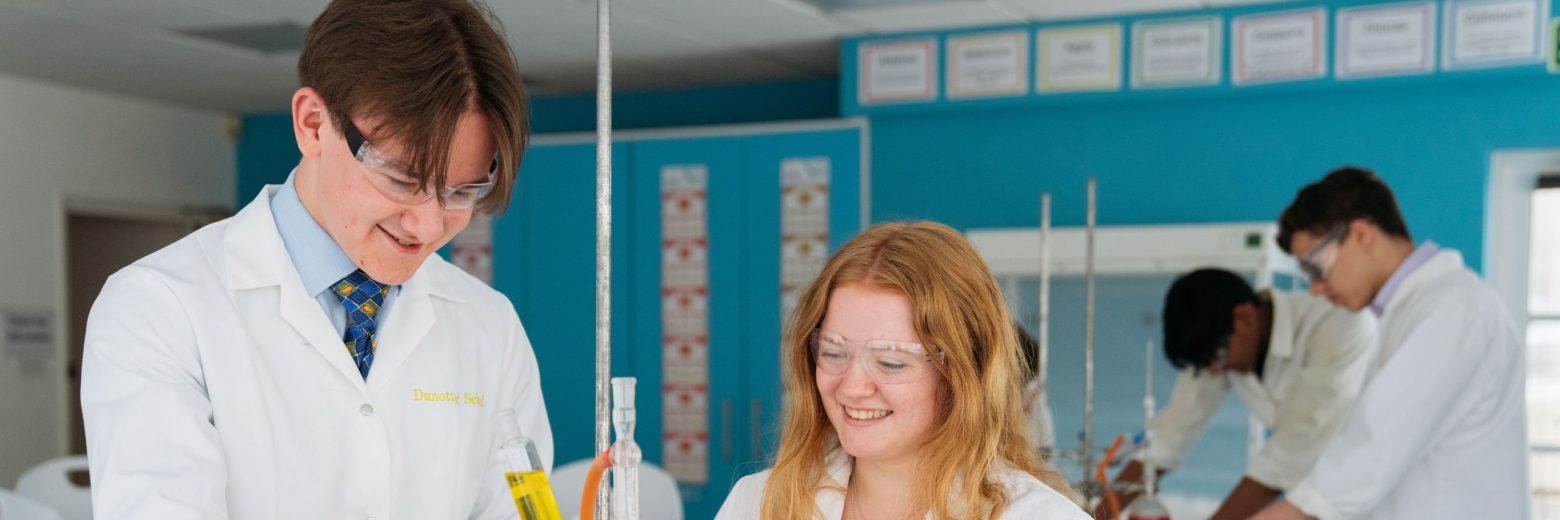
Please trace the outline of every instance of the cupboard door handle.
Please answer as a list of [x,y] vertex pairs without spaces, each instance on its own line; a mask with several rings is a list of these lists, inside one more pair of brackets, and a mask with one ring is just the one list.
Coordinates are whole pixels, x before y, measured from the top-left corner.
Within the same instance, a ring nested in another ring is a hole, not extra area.
[[732,417],[734,409],[734,405],[731,399],[722,399],[721,408],[722,417],[721,422],[721,451],[723,459],[727,462],[731,462],[733,457],[732,439],[733,433]]
[[762,427],[763,423],[762,408],[762,400],[757,398],[753,398],[750,404],[750,454],[749,458],[753,460],[758,460],[763,456],[762,437]]

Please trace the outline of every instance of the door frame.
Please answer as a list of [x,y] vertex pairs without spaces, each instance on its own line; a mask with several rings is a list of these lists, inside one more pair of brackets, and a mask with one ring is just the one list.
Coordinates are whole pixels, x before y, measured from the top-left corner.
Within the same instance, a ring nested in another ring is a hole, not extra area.
[[1498,150],[1492,151],[1486,193],[1484,227],[1484,260],[1483,273],[1488,281],[1498,292],[1518,326],[1525,333],[1528,321],[1527,302],[1529,258],[1530,220],[1531,216],[1530,199],[1539,177],[1548,172],[1560,172],[1560,148]]

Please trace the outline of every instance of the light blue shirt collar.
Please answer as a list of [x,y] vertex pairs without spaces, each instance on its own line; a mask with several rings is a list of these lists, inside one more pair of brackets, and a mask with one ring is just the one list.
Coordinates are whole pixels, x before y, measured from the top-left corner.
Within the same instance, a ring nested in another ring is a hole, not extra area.
[[303,205],[297,193],[294,182],[296,172],[295,168],[281,189],[277,190],[270,202],[274,220],[283,242],[305,288],[311,296],[317,297],[358,268],[337,243],[315,220]]
[[1406,278],[1425,264],[1435,255],[1439,248],[1433,241],[1426,241],[1415,249],[1394,272],[1394,273],[1378,292],[1369,307],[1373,314],[1379,318],[1384,314],[1387,305],[1398,288]]

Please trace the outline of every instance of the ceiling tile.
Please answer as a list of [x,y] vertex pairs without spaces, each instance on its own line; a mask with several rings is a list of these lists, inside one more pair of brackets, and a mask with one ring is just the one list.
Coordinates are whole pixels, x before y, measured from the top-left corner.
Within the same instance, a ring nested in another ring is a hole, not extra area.
[[246,25],[277,21],[276,17],[256,10],[219,2],[187,0],[16,0],[17,7],[33,14],[69,21],[74,25],[139,32],[147,30],[161,30]]

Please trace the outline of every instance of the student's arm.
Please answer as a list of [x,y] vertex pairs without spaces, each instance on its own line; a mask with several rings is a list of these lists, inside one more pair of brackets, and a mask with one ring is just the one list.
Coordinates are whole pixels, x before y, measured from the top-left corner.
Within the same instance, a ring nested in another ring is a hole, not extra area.
[[1291,503],[1286,500],[1281,500],[1264,509],[1256,515],[1251,517],[1251,520],[1315,520],[1315,517],[1309,516],[1300,510]]
[[1150,427],[1148,456],[1155,466],[1165,471],[1179,466],[1185,454],[1217,412],[1229,392],[1229,384],[1226,377],[1204,373],[1198,374],[1188,367],[1179,374],[1167,406],[1158,412]]
[[227,468],[215,426],[191,319],[176,296],[156,274],[142,267],[131,266],[109,278],[91,311],[84,340],[81,398],[88,447],[94,519],[221,519],[229,517],[226,499]]
[[1280,492],[1245,476],[1237,485],[1227,497],[1221,506],[1209,520],[1239,520],[1248,518],[1270,504],[1279,497]]
[[[1162,475],[1178,466],[1194,441],[1216,413],[1228,393],[1229,385],[1226,377],[1207,374],[1196,375],[1189,367],[1181,372],[1173,389],[1169,404],[1157,414],[1150,428],[1150,443],[1147,455]],[[1143,464],[1134,460],[1118,474],[1115,483],[1140,483],[1143,478]],[[1138,493],[1120,494],[1120,504],[1124,509]],[[1100,516],[1101,510],[1096,510],[1096,517]]]

